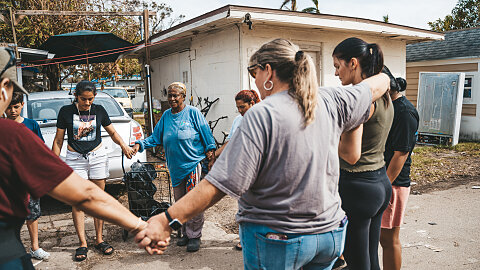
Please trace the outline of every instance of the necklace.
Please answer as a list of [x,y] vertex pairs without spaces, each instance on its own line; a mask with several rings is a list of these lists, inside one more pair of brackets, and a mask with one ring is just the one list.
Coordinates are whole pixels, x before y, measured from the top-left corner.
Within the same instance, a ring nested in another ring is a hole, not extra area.
[[81,118],[80,112],[78,107],[78,103],[77,102],[76,107],[78,112],[79,118],[80,121],[86,123],[84,122],[88,122],[90,118],[91,106],[90,107],[88,111],[89,112],[88,116],[87,121],[83,121]]

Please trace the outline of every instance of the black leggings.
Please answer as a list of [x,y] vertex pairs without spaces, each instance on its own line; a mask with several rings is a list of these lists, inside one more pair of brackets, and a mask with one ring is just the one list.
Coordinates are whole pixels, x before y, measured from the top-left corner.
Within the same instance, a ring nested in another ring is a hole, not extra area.
[[378,255],[378,247],[380,234],[382,214],[388,205],[392,193],[391,184],[386,174],[385,166],[379,170],[357,173],[353,173],[342,170],[340,171],[339,191],[342,201],[342,207],[348,217],[349,222],[347,229],[344,256],[350,270],[380,270]]

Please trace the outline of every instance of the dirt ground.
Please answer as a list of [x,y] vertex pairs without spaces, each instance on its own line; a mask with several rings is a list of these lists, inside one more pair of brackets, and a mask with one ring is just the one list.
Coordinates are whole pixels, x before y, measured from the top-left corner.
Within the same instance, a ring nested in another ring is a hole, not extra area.
[[[412,178],[415,183],[412,187],[412,193],[407,208],[404,224],[401,231],[404,259],[403,269],[462,269],[467,270],[480,269],[480,233],[478,229],[480,217],[480,189],[475,188],[480,185],[480,148],[476,145],[461,148],[444,148],[416,147],[413,159]],[[165,269],[243,269],[241,252],[236,251],[233,247],[238,241],[238,228],[234,218],[237,208],[237,201],[227,196],[207,211],[204,233],[200,252],[188,254],[183,247],[177,247],[175,237],[167,253],[161,256],[149,256],[135,246],[130,238],[125,242],[121,239],[123,230],[115,225],[105,224],[105,239],[117,249],[113,256],[103,256],[93,248],[94,236],[93,220],[87,217],[86,228],[90,248],[87,261],[82,262],[73,262],[72,257],[78,241],[73,226],[70,207],[49,198],[43,198],[42,203],[43,216],[39,219],[40,239],[41,246],[52,254],[52,258],[47,262],[32,260],[38,269]],[[123,184],[108,185],[107,191],[128,207],[127,195]],[[159,181],[155,182],[159,189],[156,196],[157,200],[164,200],[169,193],[166,181]],[[29,245],[28,233],[24,225],[22,232],[22,239],[28,249]],[[161,178],[165,180],[165,173]]]
[[412,156],[412,167],[411,171],[412,185],[412,194],[419,194],[448,189],[458,186],[467,184],[476,179],[480,176],[480,143],[462,143],[454,147],[417,146]]

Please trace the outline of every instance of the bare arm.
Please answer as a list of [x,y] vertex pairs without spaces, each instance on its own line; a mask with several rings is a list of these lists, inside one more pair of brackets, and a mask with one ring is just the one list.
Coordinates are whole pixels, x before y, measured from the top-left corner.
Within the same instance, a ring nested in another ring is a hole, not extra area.
[[63,129],[57,128],[56,134],[52,145],[52,151],[53,151],[55,155],[59,156],[63,145],[65,133],[65,129]]
[[142,221],[139,222],[139,218],[132,214],[129,210],[124,207],[116,200],[93,183],[82,178],[77,173],[73,173],[48,193],[52,197],[75,207],[86,212],[88,214],[120,226],[135,233],[146,227],[146,222]]
[[107,125],[109,126],[104,127],[107,132],[115,143],[121,147],[122,151],[125,155],[127,158],[131,159],[134,153],[134,150],[126,144],[125,143],[119,134],[118,134],[113,126],[113,124]]
[[[339,143],[339,150],[338,148],[340,158],[341,158],[345,161],[351,165],[354,165],[360,159],[361,155],[361,151],[363,131],[363,124],[347,132],[342,133],[340,142]],[[373,103],[371,105],[368,119],[370,119],[375,111],[375,107]]]
[[228,141],[224,143],[220,148],[215,151],[215,158],[218,158],[223,151],[226,146],[228,143]]
[[[214,186],[207,180],[207,179],[203,179],[193,190],[189,192],[172,206],[167,210],[173,219],[177,219],[183,224],[187,221],[216,203],[226,195]],[[161,254],[162,252],[156,249],[164,246],[159,244],[159,242],[168,242],[172,230],[168,224],[168,221],[164,213],[152,217],[148,221],[148,228],[135,236],[135,240],[140,246],[145,248],[149,254]]]
[[372,102],[373,102],[379,98],[389,89],[390,85],[390,79],[387,74],[381,73],[365,79],[361,82],[365,82],[370,86],[372,94]]
[[394,154],[391,160],[387,169],[387,175],[391,183],[393,183],[400,173],[408,157],[409,152],[394,151]]
[[339,144],[338,151],[339,157],[351,165],[353,165],[360,159],[361,155],[361,146],[363,130],[363,124],[349,131],[344,132],[341,136]]

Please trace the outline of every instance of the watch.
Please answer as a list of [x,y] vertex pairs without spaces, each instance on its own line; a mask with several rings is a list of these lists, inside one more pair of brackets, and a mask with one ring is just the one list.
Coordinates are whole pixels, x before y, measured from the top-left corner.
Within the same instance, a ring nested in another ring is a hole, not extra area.
[[180,230],[183,224],[177,219],[172,219],[172,218],[168,212],[168,208],[166,211],[165,209],[165,214],[168,220],[169,224],[169,225],[172,229],[176,231]]

